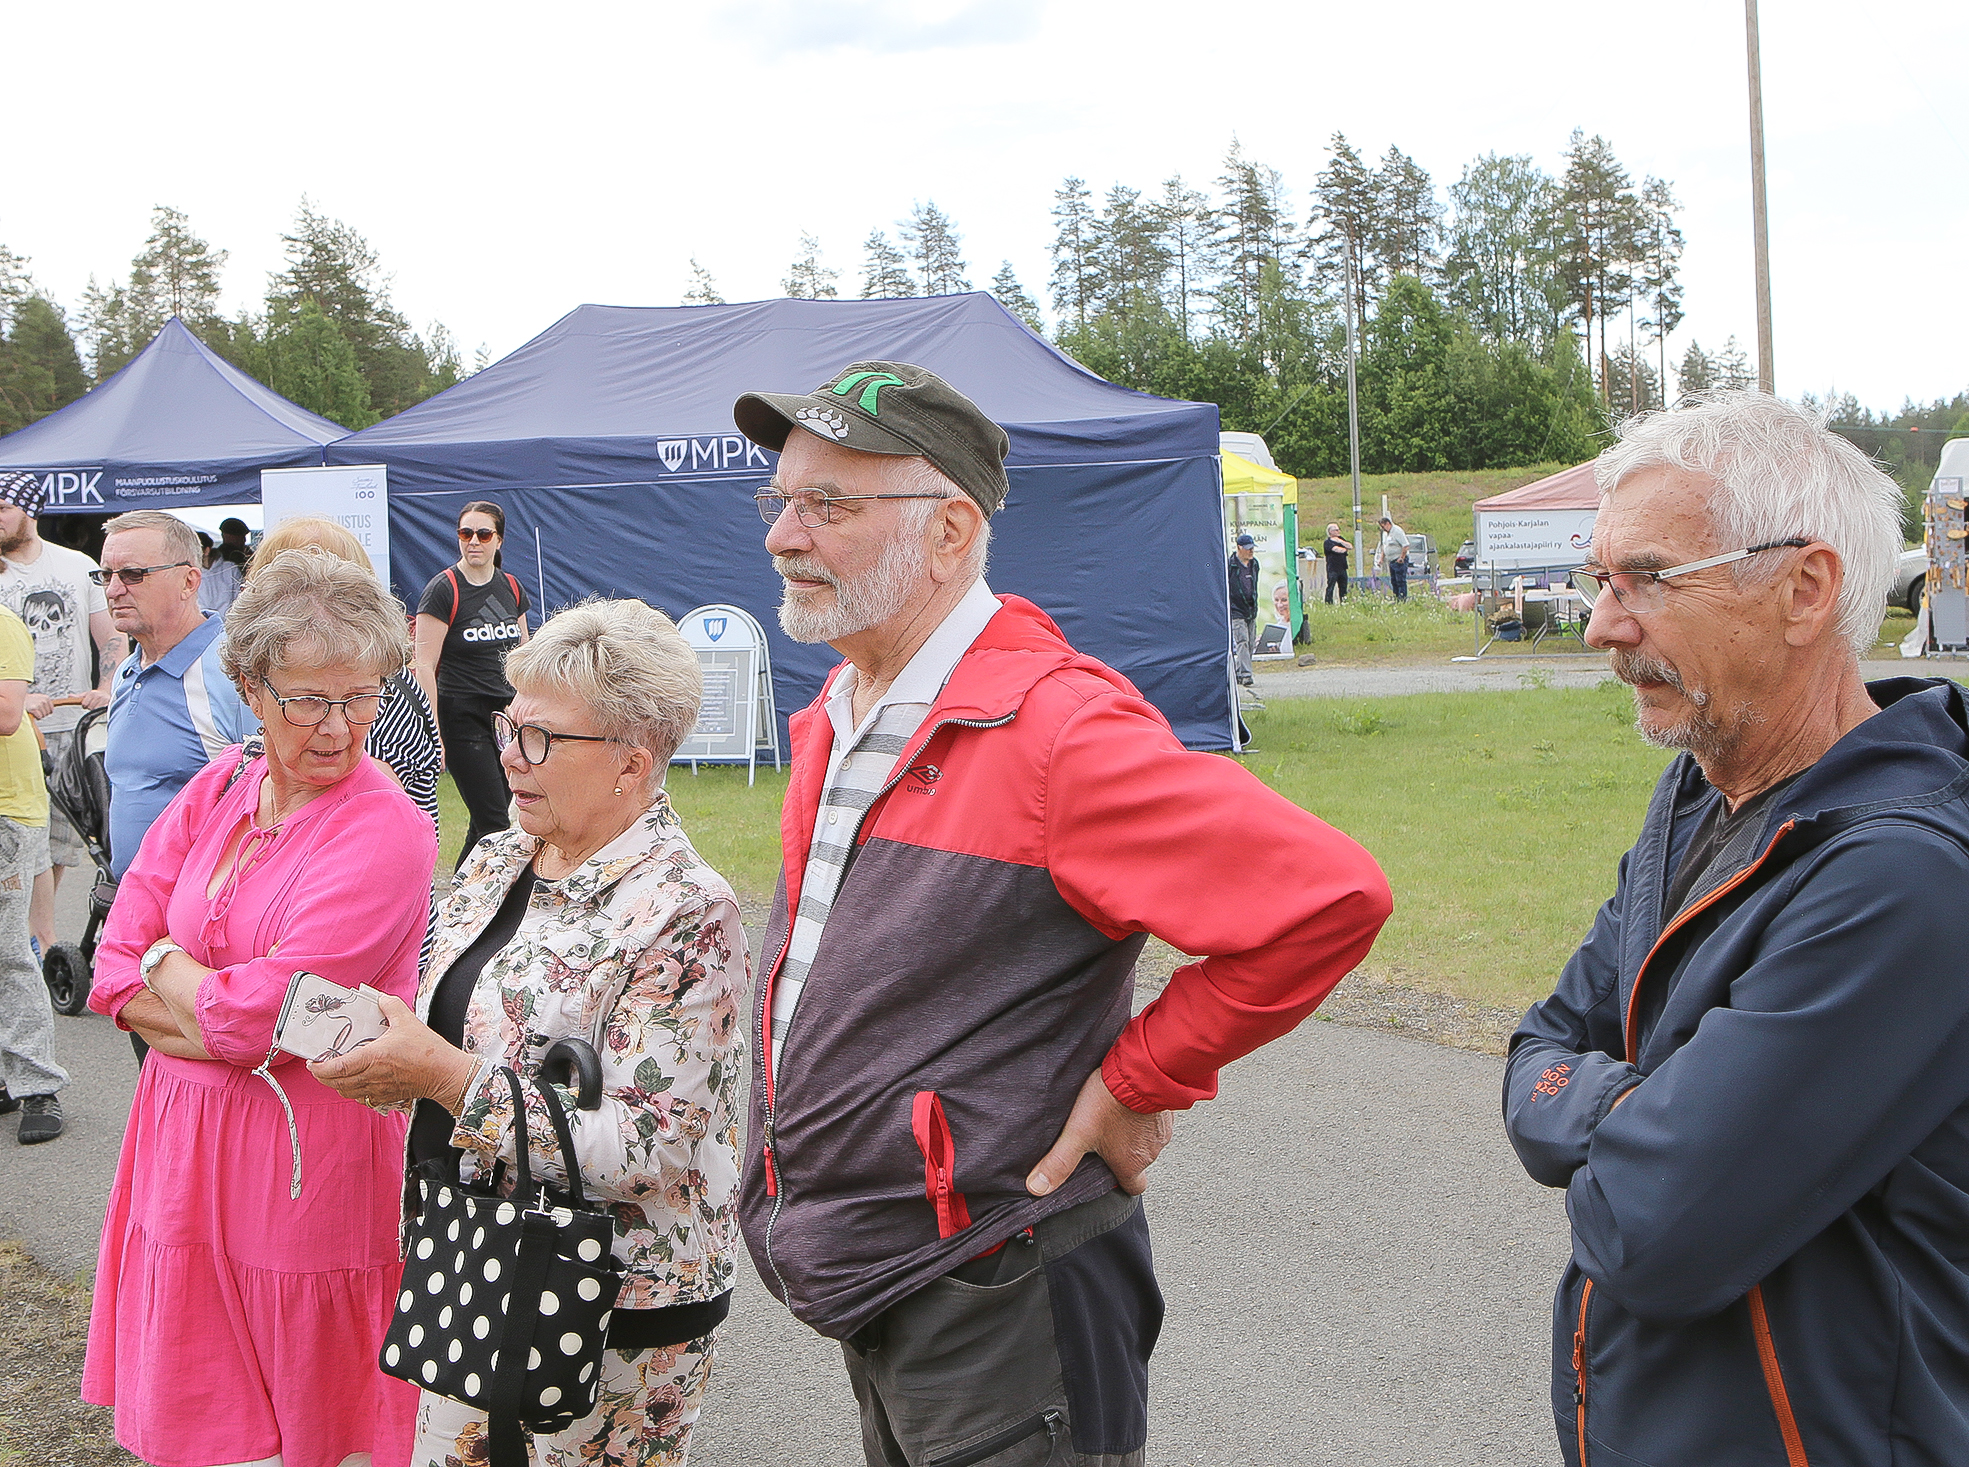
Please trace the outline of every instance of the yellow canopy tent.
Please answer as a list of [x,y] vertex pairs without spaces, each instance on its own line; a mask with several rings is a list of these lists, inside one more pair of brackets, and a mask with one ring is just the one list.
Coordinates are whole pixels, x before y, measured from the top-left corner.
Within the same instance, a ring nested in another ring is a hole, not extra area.
[[[1239,527],[1259,531],[1261,562],[1267,562],[1266,580],[1275,586],[1280,579],[1288,588],[1290,629],[1299,627],[1303,613],[1297,561],[1297,531],[1296,518],[1297,480],[1292,476],[1269,468],[1226,450],[1220,454],[1224,486],[1227,536]],[[1271,533],[1265,533],[1257,523],[1245,524],[1247,514],[1236,509],[1231,502],[1236,496],[1266,496],[1263,502],[1282,505],[1282,514],[1270,519]],[[1261,622],[1273,614],[1266,593],[1261,598]],[[1292,656],[1290,631],[1283,655]],[[1278,564],[1268,564],[1274,554]]]
[[1280,494],[1288,505],[1296,505],[1296,478],[1264,467],[1233,453],[1223,452],[1222,457],[1225,494],[1271,493]]

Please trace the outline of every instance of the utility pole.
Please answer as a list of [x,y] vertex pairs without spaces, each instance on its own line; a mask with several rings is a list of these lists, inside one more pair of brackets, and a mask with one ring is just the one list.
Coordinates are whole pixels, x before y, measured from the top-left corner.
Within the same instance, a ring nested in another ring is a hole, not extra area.
[[1774,392],[1773,340],[1769,266],[1764,132],[1761,90],[1761,68],[1757,0],[1745,0],[1747,41],[1755,279],[1757,301],[1758,379],[1761,392]]
[[1356,577],[1366,580],[1364,573],[1359,435],[1356,371],[1355,267],[1352,236],[1348,235],[1346,243],[1347,369],[1347,391],[1353,509],[1353,571]]

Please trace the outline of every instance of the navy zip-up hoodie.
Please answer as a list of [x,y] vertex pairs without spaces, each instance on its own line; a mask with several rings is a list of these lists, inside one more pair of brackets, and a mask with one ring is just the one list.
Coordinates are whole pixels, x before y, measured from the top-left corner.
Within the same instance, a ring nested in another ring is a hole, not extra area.
[[1869,685],[1880,709],[1779,794],[1739,859],[1709,872],[1678,915],[1661,910],[1668,879],[1717,795],[1686,754],[1666,770],[1615,889],[1551,996],[1531,1010],[1513,1039],[1503,1086],[1507,1132],[1531,1176],[1566,1191],[1574,1252],[1555,1299],[1553,1403],[1566,1462],[1594,1464],[1957,1467],[1969,1462],[1969,915],[1969,713],[1953,681],[1896,679]]

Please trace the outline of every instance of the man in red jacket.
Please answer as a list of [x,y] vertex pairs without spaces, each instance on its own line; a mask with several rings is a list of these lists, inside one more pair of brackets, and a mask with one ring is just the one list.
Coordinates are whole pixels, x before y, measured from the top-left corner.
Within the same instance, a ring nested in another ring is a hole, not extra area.
[[[1143,1460],[1148,1359],[1163,1317],[1139,1195],[1178,1110],[1215,1095],[1218,1068],[1293,1028],[1366,953],[1391,907],[1386,881],[1367,852],[1220,757],[1185,750],[1160,714],[1119,674],[1075,650],[1031,602],[992,594],[983,578],[992,514],[1005,502],[1007,434],[933,373],[904,363],[862,362],[808,394],[746,394],[734,408],[739,429],[781,458],[759,501],[784,593],[781,624],[797,640],[830,642],[845,658],[813,705],[792,719],[793,774],[781,816],[784,862],[758,986],[752,1120],[740,1218],[761,1277],[801,1320],[843,1343],[871,1467],[1048,1460],[1121,1467]],[[1200,958],[1132,1021],[1133,965],[1149,932]],[[1254,911],[1245,892],[1286,893]]]

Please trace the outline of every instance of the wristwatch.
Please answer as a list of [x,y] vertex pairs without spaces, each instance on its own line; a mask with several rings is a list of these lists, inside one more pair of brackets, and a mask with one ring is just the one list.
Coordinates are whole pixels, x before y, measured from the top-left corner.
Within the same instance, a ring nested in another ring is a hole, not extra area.
[[139,974],[145,988],[151,989],[151,978],[154,970],[169,953],[185,951],[168,936],[158,940],[144,953],[139,964]]

